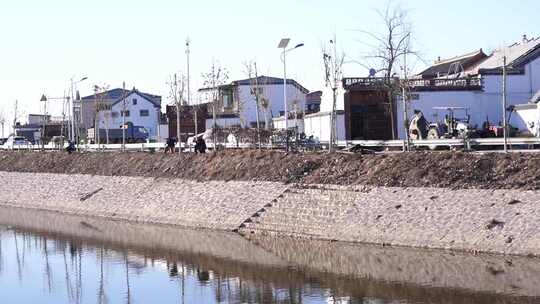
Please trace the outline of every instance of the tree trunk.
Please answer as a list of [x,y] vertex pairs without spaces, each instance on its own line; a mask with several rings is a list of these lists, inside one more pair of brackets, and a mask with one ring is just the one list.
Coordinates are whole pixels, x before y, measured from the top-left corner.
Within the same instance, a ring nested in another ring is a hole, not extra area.
[[391,128],[391,139],[394,140],[396,139],[395,117],[394,104],[394,95],[392,91],[392,89],[391,88],[388,92],[389,108],[390,112]]
[[176,124],[177,140],[179,147],[179,153],[183,152],[182,151],[181,142],[181,135],[180,116],[180,106],[177,102],[176,107]]

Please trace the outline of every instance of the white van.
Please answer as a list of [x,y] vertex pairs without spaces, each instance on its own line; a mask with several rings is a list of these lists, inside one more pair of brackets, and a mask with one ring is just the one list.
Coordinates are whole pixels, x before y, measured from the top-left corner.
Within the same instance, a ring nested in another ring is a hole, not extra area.
[[25,137],[21,136],[16,136],[10,135],[1,148],[10,150],[17,149],[26,149],[29,147],[30,143]]

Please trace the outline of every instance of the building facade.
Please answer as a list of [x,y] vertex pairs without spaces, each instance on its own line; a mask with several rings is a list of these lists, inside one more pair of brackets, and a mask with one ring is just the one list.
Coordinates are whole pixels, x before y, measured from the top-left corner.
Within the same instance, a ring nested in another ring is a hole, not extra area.
[[[487,121],[493,125],[502,125],[504,110],[502,104],[503,82],[503,61],[506,56],[506,68],[507,72],[506,85],[507,107],[528,102],[540,88],[540,38],[530,39],[523,37],[522,41],[494,51],[489,55],[484,54],[482,50],[445,60],[439,60],[411,80],[409,84],[411,95],[407,107],[409,117],[415,109],[421,110],[428,121],[440,121],[444,119],[444,114],[435,107],[462,107],[467,109],[467,113],[461,115],[469,115],[471,124],[479,128]],[[509,123],[520,130],[527,130],[527,123],[518,115],[513,115]],[[403,123],[403,115],[397,115],[399,132],[401,139],[405,137],[405,129]],[[402,114],[403,102],[399,97],[396,104],[396,111]]]
[[159,136],[159,129],[161,114],[161,103],[155,99],[151,98],[135,89],[126,94],[125,96],[111,103],[102,109],[99,110],[97,117],[100,129],[118,129],[122,127],[123,122],[146,128],[150,138]]
[[[235,126],[248,127],[255,127],[257,124],[257,114],[261,127],[271,127],[272,118],[283,115],[285,106],[284,103],[284,87],[283,79],[274,77],[260,76],[260,77],[235,81],[227,85],[220,86],[219,91],[219,101],[214,105],[212,105],[212,90],[207,88],[200,89],[198,93],[202,103],[207,105],[208,113],[206,124],[206,128],[211,128],[213,124],[212,111],[215,107],[217,119],[216,124],[223,127]],[[309,91],[294,80],[287,78],[286,83],[287,107],[290,117],[294,117],[294,115],[303,115],[306,109],[306,95]],[[259,99],[258,108],[256,101],[257,95]]]
[[[180,111],[180,128],[181,136],[179,137],[177,133],[177,115],[176,106],[172,105],[166,105],[166,116],[168,123],[168,133],[170,137],[179,139],[185,143],[188,137],[205,132],[206,126],[205,127],[207,113],[206,109],[206,105],[189,106],[187,105],[181,106]],[[195,124],[195,116],[197,117],[197,124]],[[198,114],[194,115],[196,110]]]
[[161,111],[161,96],[141,92],[134,88],[131,90],[125,90],[119,88],[83,97],[74,103],[76,121],[77,121],[82,134],[86,134],[88,129],[93,128],[97,125],[101,129],[117,129],[121,127],[123,119],[124,97],[125,99],[125,123],[131,122],[133,125],[145,127],[151,137],[156,137],[159,132],[158,126],[160,121]]

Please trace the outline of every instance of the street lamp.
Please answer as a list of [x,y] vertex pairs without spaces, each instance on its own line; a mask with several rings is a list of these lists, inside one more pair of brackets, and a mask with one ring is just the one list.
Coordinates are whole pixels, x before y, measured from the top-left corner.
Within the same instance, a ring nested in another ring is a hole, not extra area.
[[287,93],[287,89],[286,66],[286,53],[300,47],[304,46],[304,43],[297,44],[295,47],[287,49],[288,43],[289,45],[290,39],[288,38],[283,38],[279,43],[278,48],[283,49],[282,54],[283,68],[284,74],[283,81],[284,115],[285,122],[286,144],[286,150],[288,151],[289,147],[288,128],[288,110]]
[[[42,121],[42,147],[44,148],[45,133],[45,129],[47,120],[47,101],[54,100],[61,100],[65,106],[67,100],[68,106],[69,104],[69,96],[57,97],[48,97],[44,94],[41,95],[40,101],[44,103],[44,111]],[[65,114],[64,117],[62,121],[61,134],[63,136],[64,125],[65,119]]]
[[[74,119],[75,121],[74,112],[74,103],[75,99],[74,92],[74,86],[79,83],[89,78],[87,77],[83,77],[79,80],[78,81],[74,81],[72,76],[71,81],[71,105],[69,105],[70,111],[69,110],[70,130],[70,140],[74,141],[75,139],[75,124]],[[81,101],[81,106],[79,110],[80,114],[79,114],[82,118],[82,103]]]

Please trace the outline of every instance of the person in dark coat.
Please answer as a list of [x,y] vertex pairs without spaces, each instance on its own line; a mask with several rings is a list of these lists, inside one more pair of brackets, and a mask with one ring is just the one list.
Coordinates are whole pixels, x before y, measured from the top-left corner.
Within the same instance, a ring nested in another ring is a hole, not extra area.
[[195,146],[195,153],[205,153],[207,147],[205,141],[202,137],[202,136],[197,138]]
[[68,146],[66,147],[66,151],[70,154],[76,150],[76,149],[75,145],[73,141],[68,141]]
[[175,146],[176,142],[175,138],[169,137],[166,142],[167,146],[165,150],[165,154],[168,151],[172,152],[170,153],[175,153]]

